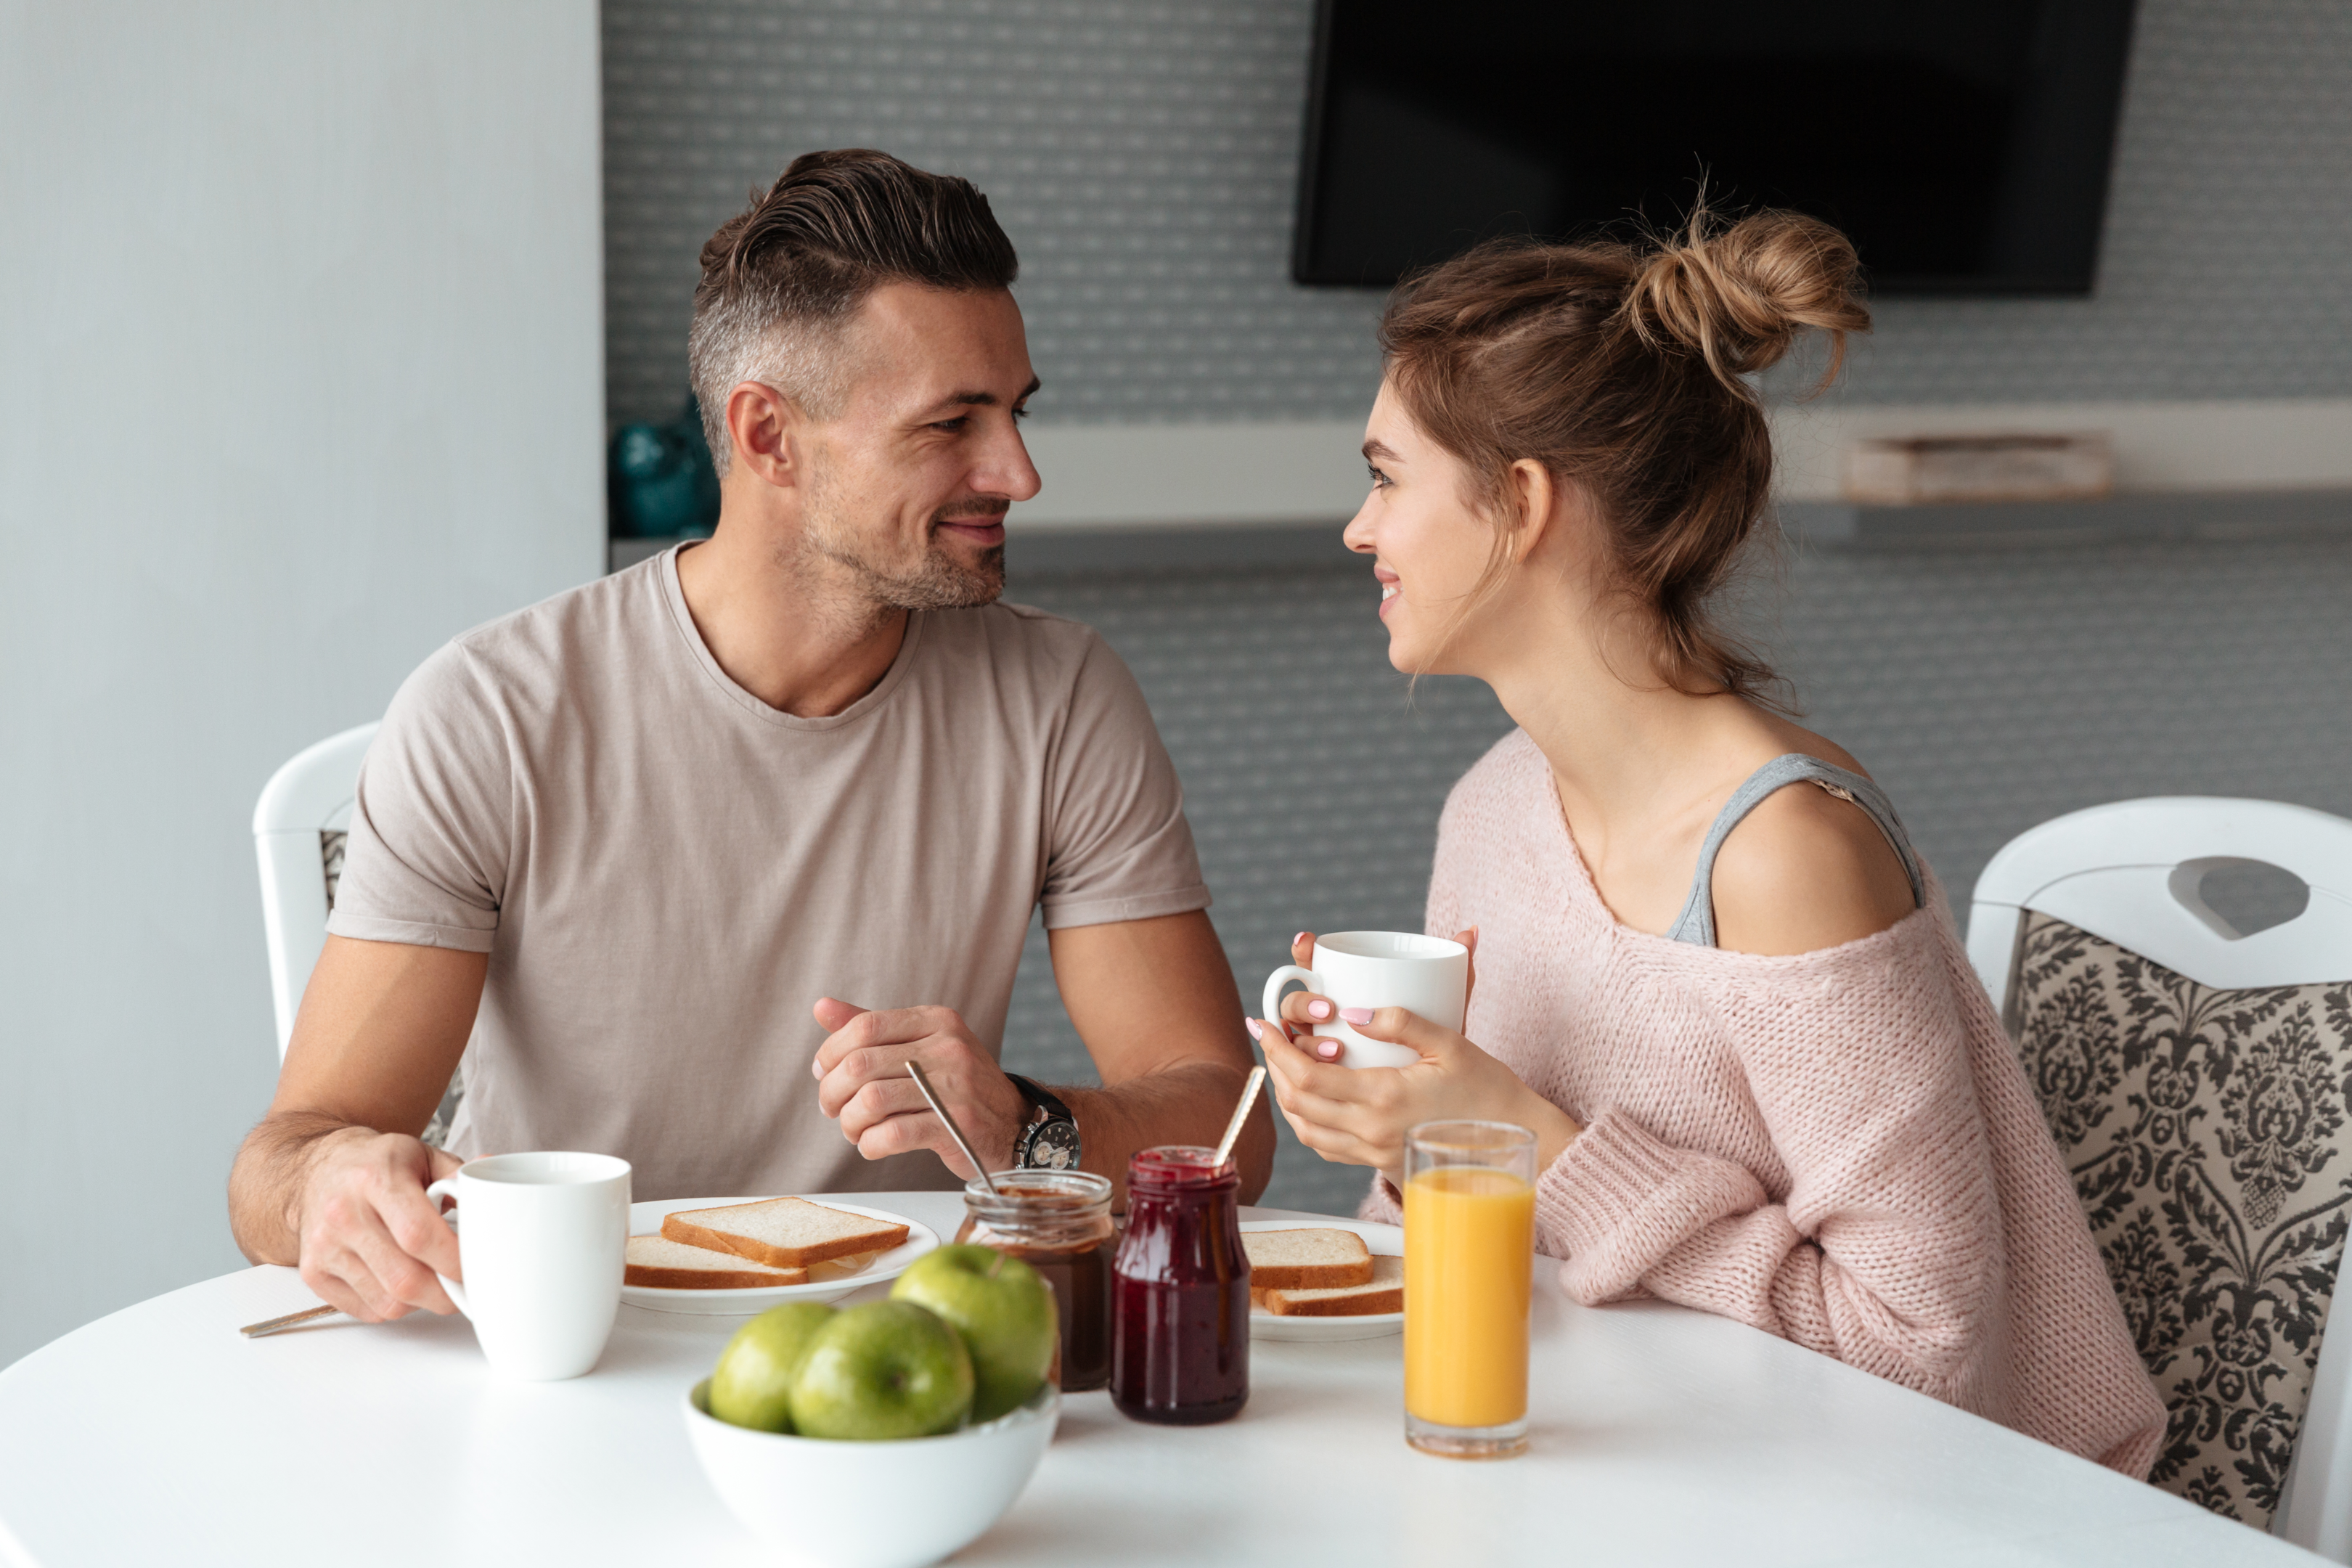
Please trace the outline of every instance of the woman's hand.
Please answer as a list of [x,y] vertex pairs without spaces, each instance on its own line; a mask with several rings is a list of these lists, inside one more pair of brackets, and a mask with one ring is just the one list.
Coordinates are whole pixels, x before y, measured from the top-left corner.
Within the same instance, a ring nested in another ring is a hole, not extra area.
[[[1283,1022],[1253,1019],[1250,1026],[1264,1050],[1278,1106],[1303,1143],[1330,1162],[1373,1166],[1401,1188],[1406,1131],[1426,1121],[1462,1119],[1501,1121],[1526,1126],[1537,1135],[1537,1169],[1547,1169],[1582,1130],[1576,1121],[1518,1079],[1510,1068],[1464,1037],[1399,1007],[1342,1011],[1328,998],[1301,993],[1283,999]],[[1366,1037],[1405,1045],[1421,1053],[1421,1062],[1400,1068],[1351,1068],[1339,1065],[1341,1042],[1312,1034],[1315,1026],[1341,1020]],[[1311,965],[1313,933],[1302,933],[1294,942],[1294,963]],[[1475,930],[1456,935],[1475,954]],[[1301,1026],[1304,1037],[1294,1042],[1286,1023]]]

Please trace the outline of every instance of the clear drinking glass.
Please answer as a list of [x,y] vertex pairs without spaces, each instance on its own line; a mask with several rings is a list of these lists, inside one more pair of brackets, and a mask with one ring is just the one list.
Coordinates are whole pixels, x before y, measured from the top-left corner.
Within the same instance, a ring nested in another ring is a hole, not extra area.
[[1502,1121],[1453,1121],[1418,1124],[1407,1133],[1404,1176],[1406,1436],[1423,1452],[1465,1458],[1506,1458],[1526,1451],[1536,1139],[1528,1130]]

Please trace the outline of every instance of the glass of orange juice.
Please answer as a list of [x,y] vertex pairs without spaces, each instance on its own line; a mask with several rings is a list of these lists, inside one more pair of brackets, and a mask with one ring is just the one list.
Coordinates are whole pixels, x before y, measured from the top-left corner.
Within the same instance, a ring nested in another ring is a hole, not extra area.
[[1514,1456],[1526,1451],[1529,1315],[1533,1251],[1535,1137],[1514,1123],[1450,1120],[1418,1124],[1406,1136],[1404,1193],[1405,1411],[1407,1441],[1423,1451],[1453,1458],[1485,1458]]

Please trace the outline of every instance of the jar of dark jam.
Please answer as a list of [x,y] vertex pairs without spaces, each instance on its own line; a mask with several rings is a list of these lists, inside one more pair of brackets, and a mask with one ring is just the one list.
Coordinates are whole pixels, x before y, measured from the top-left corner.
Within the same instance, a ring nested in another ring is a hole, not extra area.
[[1111,1267],[1116,1237],[1110,1209],[1114,1185],[1108,1178],[1076,1170],[1024,1169],[993,1173],[994,1193],[975,1179],[965,1189],[966,1217],[954,1240],[983,1245],[1027,1263],[1044,1278],[1055,1295],[1060,1337],[1053,1376],[1064,1392],[1101,1389],[1109,1378],[1110,1351],[1109,1306]]
[[1213,1166],[1213,1149],[1170,1145],[1139,1152],[1130,1160],[1126,1230],[1112,1269],[1112,1399],[1120,1412],[1135,1419],[1171,1425],[1205,1424],[1231,1418],[1247,1401],[1250,1312],[1249,1266],[1238,1226],[1238,1170],[1232,1161]]

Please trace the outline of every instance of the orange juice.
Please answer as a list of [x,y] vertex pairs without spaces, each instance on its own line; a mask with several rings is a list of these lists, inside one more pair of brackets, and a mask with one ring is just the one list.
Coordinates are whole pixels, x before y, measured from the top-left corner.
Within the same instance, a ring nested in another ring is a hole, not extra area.
[[1494,1428],[1524,1419],[1527,1409],[1534,1196],[1532,1186],[1511,1171],[1456,1164],[1419,1171],[1405,1184],[1405,1407],[1410,1417],[1449,1427]]

